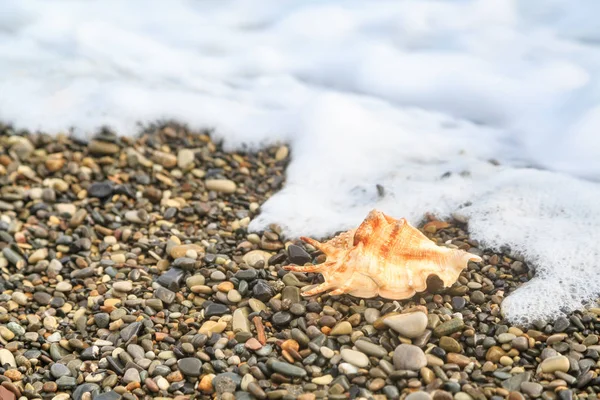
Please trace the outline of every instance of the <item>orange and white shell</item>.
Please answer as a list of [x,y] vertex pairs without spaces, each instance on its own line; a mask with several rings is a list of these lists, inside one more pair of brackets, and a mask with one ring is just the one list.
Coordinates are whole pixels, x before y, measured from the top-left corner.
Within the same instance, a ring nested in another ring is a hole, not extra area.
[[300,266],[290,265],[283,267],[287,270],[302,272],[320,272],[326,281],[313,289],[303,292],[303,296],[312,296],[330,290],[330,295],[348,294],[363,298],[381,297],[398,300],[410,298],[416,293],[426,290],[428,276],[437,275],[447,287],[452,285],[457,279],[470,260],[478,262],[483,260],[479,257],[464,251],[438,246],[417,229],[410,225],[404,218],[398,220],[373,209],[357,229],[345,232],[324,243],[305,237],[300,238],[323,252],[327,257],[326,262],[316,265]]

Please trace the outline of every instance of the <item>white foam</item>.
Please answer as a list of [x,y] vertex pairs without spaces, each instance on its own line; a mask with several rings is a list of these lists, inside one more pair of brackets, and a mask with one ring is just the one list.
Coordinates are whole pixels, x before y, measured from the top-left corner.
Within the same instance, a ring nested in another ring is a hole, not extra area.
[[[285,188],[265,203],[260,216],[250,223],[253,230],[272,222],[280,223],[288,235],[324,236],[358,224],[372,207],[418,222],[426,211],[445,217],[458,210],[470,219],[471,235],[493,249],[508,245],[536,268],[536,278],[509,296],[502,306],[510,320],[523,323],[577,309],[600,293],[600,283],[595,283],[600,206],[594,201],[600,193],[596,181],[600,179],[600,33],[595,17],[600,11],[600,2],[589,0],[503,0],[307,2],[303,0],[223,1],[218,2],[89,0],[83,1],[4,0],[0,6],[0,119],[21,128],[54,132],[74,128],[77,135],[88,136],[105,124],[124,134],[137,133],[137,123],[176,118],[194,128],[214,128],[229,150],[286,141],[293,148]],[[488,163],[488,158],[500,159],[502,167]],[[545,168],[546,172],[523,168],[529,165]],[[380,197],[376,184],[384,188],[386,196]]]

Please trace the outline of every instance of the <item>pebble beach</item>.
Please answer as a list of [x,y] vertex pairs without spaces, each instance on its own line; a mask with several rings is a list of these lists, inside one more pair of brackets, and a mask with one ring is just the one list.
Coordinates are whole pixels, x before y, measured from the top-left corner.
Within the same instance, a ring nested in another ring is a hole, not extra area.
[[452,287],[443,289],[433,278],[427,291],[406,300],[360,299],[348,295],[301,297],[303,288],[323,282],[320,274],[288,272],[282,266],[324,262],[324,255],[295,238],[286,238],[277,225],[264,232],[249,232],[247,228],[265,200],[283,187],[291,150],[284,144],[249,153],[227,153],[205,132],[191,132],[181,126],[171,124],[148,127],[138,137],[120,137],[104,131],[85,143],[65,135],[16,132],[9,126],[0,127],[0,399],[106,400],[163,398],[176,399],[316,399],[499,400],[596,398],[600,390],[599,307],[526,327],[507,324],[500,309],[503,299],[535,274],[518,254],[492,252],[470,238],[466,221],[437,219],[431,214],[418,228],[437,244],[465,250],[483,257],[483,263],[470,263]]

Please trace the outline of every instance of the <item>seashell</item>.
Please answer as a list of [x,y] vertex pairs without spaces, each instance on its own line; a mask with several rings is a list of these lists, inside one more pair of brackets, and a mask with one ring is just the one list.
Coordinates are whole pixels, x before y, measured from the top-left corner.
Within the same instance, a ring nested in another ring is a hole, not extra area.
[[321,264],[306,266],[287,265],[283,269],[301,272],[320,272],[326,281],[310,290],[302,293],[303,296],[312,296],[331,289],[330,295],[340,295],[345,293],[362,298],[371,298],[379,295],[384,298],[398,300],[410,298],[416,293],[426,290],[428,277],[432,275],[438,276],[446,287],[453,284],[470,261],[481,262],[481,258],[468,252],[438,246],[403,218],[398,220],[373,209],[357,229],[344,232],[324,243],[305,237],[300,238],[323,252],[328,258]]

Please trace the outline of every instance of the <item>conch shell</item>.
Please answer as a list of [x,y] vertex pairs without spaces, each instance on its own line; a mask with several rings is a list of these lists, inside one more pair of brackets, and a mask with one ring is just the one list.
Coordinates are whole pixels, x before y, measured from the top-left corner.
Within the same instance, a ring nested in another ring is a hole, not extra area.
[[326,262],[316,265],[302,266],[290,265],[283,267],[287,270],[302,272],[320,272],[326,281],[309,291],[302,292],[303,296],[312,296],[331,289],[330,295],[340,295],[345,293],[362,298],[372,298],[378,295],[384,298],[398,300],[410,298],[417,292],[423,292],[427,287],[427,278],[431,275],[437,275],[447,287],[452,285],[457,279],[470,260],[480,262],[481,258],[468,252],[438,246],[417,229],[412,226],[403,218],[397,220],[374,209],[356,230],[347,231],[324,243],[305,237],[300,238],[323,252],[327,257]]

